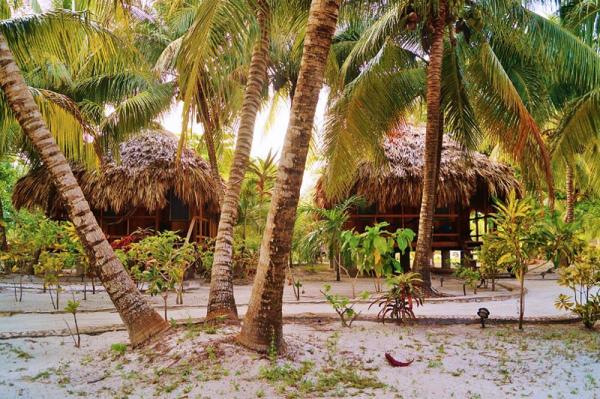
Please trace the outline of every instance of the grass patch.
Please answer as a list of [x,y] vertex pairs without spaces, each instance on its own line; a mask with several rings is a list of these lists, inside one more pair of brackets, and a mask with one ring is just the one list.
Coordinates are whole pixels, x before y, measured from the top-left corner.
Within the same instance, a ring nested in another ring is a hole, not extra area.
[[17,357],[21,359],[28,360],[33,358],[33,356],[27,352],[19,348],[11,348],[10,351],[15,354],[16,354]]
[[267,381],[273,385],[277,392],[289,399],[312,397],[324,395],[338,397],[352,396],[353,392],[348,392],[349,389],[355,389],[357,394],[366,389],[380,389],[387,386],[373,376],[359,373],[360,367],[348,364],[340,364],[330,367],[317,369],[311,361],[303,361],[300,366],[295,366],[289,363],[278,364],[273,361],[269,366],[261,367],[258,377]]
[[127,350],[127,344],[121,343],[115,343],[111,345],[110,349],[112,353],[116,355],[121,356],[125,354]]

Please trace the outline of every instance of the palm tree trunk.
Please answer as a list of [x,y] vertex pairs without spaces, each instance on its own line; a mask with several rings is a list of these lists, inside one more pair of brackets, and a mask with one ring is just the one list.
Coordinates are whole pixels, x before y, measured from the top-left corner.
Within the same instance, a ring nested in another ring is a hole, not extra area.
[[539,148],[542,159],[542,163],[544,170],[545,178],[547,186],[548,194],[548,204],[550,211],[554,212],[555,206],[555,198],[554,179],[552,170],[552,166],[551,157],[546,144],[538,128],[534,128],[533,131],[534,138]]
[[224,191],[221,182],[221,176],[220,176],[218,164],[214,139],[214,131],[206,129],[203,136],[207,150],[209,162],[211,173],[212,178],[215,180],[217,188],[217,192],[219,199],[219,203],[222,204],[224,195]]
[[[432,224],[435,217],[435,211],[437,203],[437,191],[439,183],[439,179],[441,162],[443,147],[444,124],[443,123],[443,113],[440,109],[440,122],[438,128],[438,140],[436,146],[436,156],[435,163],[433,167],[434,178],[433,181],[435,182],[434,197],[433,201],[434,203],[434,207],[432,219]],[[430,267],[434,266],[433,238],[432,235],[432,241],[428,248],[429,252],[428,254],[428,258],[430,261]],[[433,235],[433,228],[432,233]]]
[[4,220],[3,205],[3,204],[0,197],[0,251],[7,251],[8,249],[8,245],[6,235],[6,221]]
[[566,169],[566,208],[565,223],[571,223],[574,219],[575,194],[574,189],[574,175],[572,166],[569,164],[567,164]]
[[438,174],[435,167],[438,162],[438,153],[441,149],[441,140],[440,136],[441,122],[441,75],[444,41],[444,31],[447,8],[447,2],[443,0],[439,3],[438,14],[434,21],[432,42],[429,57],[429,63],[427,71],[427,119],[424,156],[423,185],[418,235],[413,270],[420,273],[423,280],[423,289],[431,292],[431,276],[430,271],[432,264],[431,250],[432,242],[433,219],[436,203],[437,180]]
[[211,321],[217,318],[225,317],[236,322],[238,318],[233,291],[232,257],[233,253],[233,230],[236,222],[241,188],[249,161],[256,117],[259,108],[262,92],[266,79],[267,63],[269,40],[269,21],[270,17],[267,1],[261,0],[258,4],[257,16],[261,32],[260,41],[255,44],[251,60],[248,81],[246,86],[233,162],[222,205],[215,247],[215,252],[211,275],[211,280],[206,320]]
[[322,85],[326,63],[337,22],[340,0],[313,0],[310,9],[298,82],[293,103],[269,212],[261,246],[258,267],[248,308],[238,340],[241,344],[257,351],[266,351],[273,344],[277,350],[283,346],[282,327],[282,299],[286,265],[290,251],[294,223],[313,124],[316,107]]
[[115,255],[98,224],[64,156],[60,151],[47,127],[14,59],[4,35],[0,34],[0,83],[6,99],[22,129],[38,152],[67,208],[70,219],[74,225],[92,266],[98,274],[128,330],[131,343],[135,345],[168,328],[168,323],[164,322],[160,316],[145,300]]

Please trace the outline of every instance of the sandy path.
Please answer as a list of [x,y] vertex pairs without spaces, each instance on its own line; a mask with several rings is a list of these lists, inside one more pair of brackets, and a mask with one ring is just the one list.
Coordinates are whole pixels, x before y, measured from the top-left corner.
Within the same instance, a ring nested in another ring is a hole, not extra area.
[[[487,307],[491,312],[491,319],[498,318],[516,318],[518,313],[518,298],[499,301],[459,302],[427,303],[416,311],[417,316],[424,317],[441,317],[474,318],[479,307]],[[570,317],[569,313],[557,310],[554,306],[554,300],[559,293],[567,291],[557,285],[555,281],[534,279],[527,281],[528,292],[526,298],[526,317],[530,319],[561,317]],[[71,316],[67,314],[15,314],[11,316],[0,317],[0,334],[56,330],[60,331],[65,329],[65,320],[71,321]],[[297,303],[291,297],[291,287],[286,286],[286,295],[287,301],[284,305],[284,316],[299,316],[307,314],[334,314],[330,304],[324,303],[303,302]],[[112,311],[86,312],[79,314],[78,318],[80,325],[83,329],[107,326],[120,326],[121,322],[117,312]],[[196,306],[189,305],[169,310],[168,317],[181,321],[191,318],[201,318],[205,316],[206,308],[202,305]],[[237,287],[236,294],[239,305],[238,310],[241,316],[245,314],[247,302],[249,295],[247,286]],[[377,312],[375,307],[369,310],[367,304],[360,303],[355,307],[365,316],[375,316]],[[0,307],[7,306],[6,302],[0,302]],[[189,304],[193,301],[187,298],[185,303]],[[204,296],[206,292],[202,292],[196,296]],[[11,300],[4,296],[3,301]],[[309,289],[317,290],[318,286]]]

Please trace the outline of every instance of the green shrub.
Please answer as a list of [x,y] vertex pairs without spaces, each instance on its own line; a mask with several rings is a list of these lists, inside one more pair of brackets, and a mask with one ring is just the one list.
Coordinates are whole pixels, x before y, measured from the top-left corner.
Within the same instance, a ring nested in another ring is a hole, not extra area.
[[[331,286],[327,284],[321,292],[324,296],[327,302],[330,303],[340,318],[343,327],[351,327],[354,320],[358,317],[359,313],[354,310],[356,302],[352,302],[348,297],[331,293]],[[367,299],[369,296],[369,292],[364,292],[359,296],[363,299]]]
[[600,249],[595,247],[589,246],[577,257],[572,265],[559,269],[559,278],[558,283],[563,286],[567,287],[573,292],[572,296],[564,294],[559,295],[555,303],[556,308],[570,311],[581,317],[583,322],[586,327],[592,329],[596,321],[600,320],[600,293],[593,294],[593,290],[600,284]]
[[176,303],[183,304],[183,284],[186,271],[197,259],[198,255],[194,244],[185,242],[175,231],[165,231],[154,235],[150,235],[138,242],[130,244],[127,251],[118,250],[117,255],[125,262],[132,277],[139,282],[146,282],[148,291],[151,295],[161,295],[164,303],[164,316],[167,321],[167,301],[169,291],[175,290],[177,296]]
[[477,292],[477,285],[481,280],[481,276],[480,272],[474,269],[469,267],[465,267],[461,266],[454,271],[453,275],[463,281],[463,294],[466,295],[466,286],[468,286],[474,290],[474,294],[478,293]]

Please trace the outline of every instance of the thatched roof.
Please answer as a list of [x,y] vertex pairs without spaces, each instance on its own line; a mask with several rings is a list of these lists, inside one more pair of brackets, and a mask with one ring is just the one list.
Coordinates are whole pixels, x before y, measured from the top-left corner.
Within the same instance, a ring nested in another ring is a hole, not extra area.
[[[179,139],[167,131],[147,131],[120,145],[120,161],[116,161],[110,156],[104,159],[102,166],[95,170],[86,170],[82,165],[72,165],[73,171],[91,207],[95,209],[120,213],[140,206],[152,211],[164,208],[168,202],[169,191],[173,190],[180,199],[189,205],[199,207],[203,199],[213,211],[218,210],[217,184],[211,176],[209,165],[192,150],[184,149],[178,163],[175,162]],[[42,167],[31,171],[17,182],[12,199],[16,208],[42,208],[50,217],[64,217],[65,210],[46,169]]]
[[[419,207],[421,199],[425,128],[409,125],[403,125],[394,129],[384,141],[384,153],[388,161],[385,167],[376,167],[373,163],[364,161],[360,166],[357,175],[348,195],[357,194],[363,197],[370,203],[377,203],[384,209],[391,209],[399,204],[408,207]],[[437,205],[439,207],[445,207],[456,204],[481,209],[490,197],[504,198],[512,189],[519,191],[520,186],[510,166],[492,160],[480,153],[468,150],[445,135],[443,142]],[[341,198],[327,198],[324,188],[323,176],[317,183],[316,192],[316,201],[322,206],[330,206]]]

